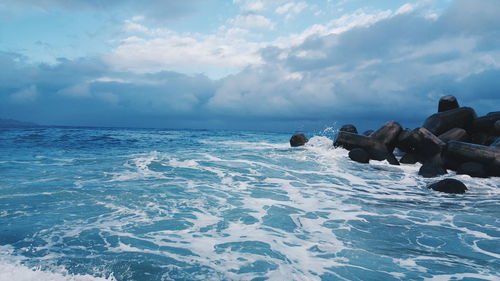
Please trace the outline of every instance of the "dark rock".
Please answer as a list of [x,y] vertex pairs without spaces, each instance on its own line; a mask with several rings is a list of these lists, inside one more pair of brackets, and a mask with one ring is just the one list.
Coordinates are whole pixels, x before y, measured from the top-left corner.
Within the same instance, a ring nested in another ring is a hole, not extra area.
[[418,162],[417,156],[415,154],[411,153],[407,153],[403,155],[400,160],[400,163],[407,164],[414,164]]
[[495,142],[497,137],[478,132],[475,132],[472,136],[470,142],[476,144],[487,146],[489,146]]
[[346,124],[341,127],[339,131],[342,132],[347,132],[351,133],[358,134],[358,132],[355,126],[351,124]]
[[484,116],[480,117],[474,120],[472,126],[472,130],[475,132],[481,132],[485,134],[494,134],[496,130],[495,129],[495,123],[500,120],[500,112],[491,112]]
[[494,164],[486,166],[484,166],[485,168],[486,174],[489,176],[496,177],[500,177],[500,164],[498,163],[494,163]]
[[291,147],[296,147],[305,145],[308,141],[304,134],[299,133],[294,135],[293,135],[290,140],[290,143]]
[[494,136],[487,136],[485,139],[484,143],[482,143],[486,146],[490,146],[495,142],[497,138]]
[[463,107],[449,110],[434,114],[427,118],[424,123],[423,127],[427,129],[435,135],[439,135],[451,129],[456,128],[460,128],[467,129],[471,127],[473,122],[477,115],[473,109],[468,107]]
[[491,165],[495,165],[500,164],[500,149],[496,149],[495,147],[478,145],[476,144],[467,143],[456,141],[450,141],[447,145],[445,153],[446,154],[461,160],[464,162],[478,162],[486,166]]
[[345,132],[339,132],[334,143],[334,147],[342,147],[346,149],[351,150],[355,148],[362,148],[366,150],[370,155],[370,159],[381,161],[386,159],[388,152],[387,148],[382,142],[378,140],[373,138],[351,133]]
[[497,139],[489,146],[499,149],[500,149],[500,137],[499,138],[495,138]]
[[446,168],[445,170],[444,165],[442,162],[440,155],[437,155],[431,159],[425,161],[424,163],[419,170],[418,174],[426,178],[430,178],[439,176],[447,173]]
[[438,182],[432,184],[427,187],[430,189],[432,189],[436,191],[454,194],[461,194],[465,193],[466,190],[468,190],[466,186],[461,182],[455,179],[445,179]]
[[398,138],[398,141],[397,145],[400,150],[409,153],[413,153],[417,155],[418,159],[424,161],[433,157],[437,154],[441,153],[446,144],[441,140],[433,134],[424,128],[418,128],[411,131],[403,130]]
[[456,97],[455,97],[451,95],[447,95],[440,98],[438,108],[438,112],[441,112],[453,109],[459,108],[459,105],[457,100]]
[[399,134],[396,146],[400,151],[409,153],[413,151],[414,149],[413,144],[411,140],[412,140],[413,131],[409,129],[404,129]]
[[468,175],[472,177],[487,177],[487,175],[484,168],[482,164],[475,162],[467,162],[462,164],[461,164],[459,168],[457,170],[457,174],[464,174]]
[[386,161],[387,160],[389,164],[394,165],[400,165],[399,161],[396,158],[393,153],[389,152],[386,157]]
[[465,142],[470,140],[469,136],[466,130],[459,128],[454,128],[450,130],[449,130],[442,134],[437,137],[443,141],[443,142],[447,142],[451,140],[455,140]]
[[349,151],[348,157],[354,161],[362,163],[369,163],[369,156],[368,152],[364,149],[360,148],[355,148]]
[[369,136],[375,131],[373,130],[368,130],[362,133],[364,134],[362,135]]
[[371,134],[370,137],[374,138],[379,140],[387,146],[389,151],[392,152],[398,139],[398,137],[402,130],[402,128],[400,124],[396,122],[392,121],[386,123],[380,128]]
[[442,155],[442,156],[445,168],[450,170],[457,171],[460,166],[463,162],[463,161],[455,157],[448,155],[450,154],[448,154]]
[[494,123],[493,130],[493,135],[498,136],[500,136],[500,120],[498,120]]

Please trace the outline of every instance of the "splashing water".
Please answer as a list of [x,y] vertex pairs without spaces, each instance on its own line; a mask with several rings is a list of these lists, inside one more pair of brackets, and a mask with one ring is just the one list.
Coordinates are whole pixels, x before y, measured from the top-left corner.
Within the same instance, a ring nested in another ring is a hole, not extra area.
[[402,280],[463,280],[467,279],[494,280],[500,275],[500,191],[498,178],[476,179],[451,173],[443,177],[458,178],[470,188],[464,195],[441,194],[427,189],[426,185],[439,179],[425,179],[418,176],[418,165],[392,166],[382,161],[365,165],[349,161],[345,149],[332,149],[332,139],[324,136],[313,137],[305,147],[291,149],[287,142],[290,136],[282,134],[222,131],[188,131],[60,128],[36,128],[32,129],[3,129],[0,135],[0,280]]

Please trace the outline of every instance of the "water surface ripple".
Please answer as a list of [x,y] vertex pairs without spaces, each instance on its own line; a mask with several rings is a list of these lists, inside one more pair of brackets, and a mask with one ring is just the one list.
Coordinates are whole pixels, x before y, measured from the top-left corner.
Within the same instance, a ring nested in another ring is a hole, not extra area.
[[392,166],[382,161],[364,165],[349,161],[345,149],[331,149],[331,139],[316,135],[305,148],[289,148],[287,134],[222,131],[183,131],[136,129],[42,128],[0,129],[0,280],[333,280],[496,280],[500,274],[500,191],[498,178],[476,179],[452,173],[445,176],[460,179],[470,188],[464,195],[441,194],[427,189],[426,185],[437,180],[417,177],[418,165]]

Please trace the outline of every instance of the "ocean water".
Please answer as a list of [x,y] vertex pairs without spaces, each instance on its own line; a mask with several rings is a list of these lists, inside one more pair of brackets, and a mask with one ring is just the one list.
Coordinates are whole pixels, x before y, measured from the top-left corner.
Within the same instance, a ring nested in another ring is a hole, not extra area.
[[450,195],[428,190],[426,185],[439,179],[425,179],[417,176],[419,165],[391,166],[383,161],[364,165],[349,161],[345,149],[332,149],[331,132],[318,132],[304,148],[289,148],[289,134],[250,132],[129,129],[42,128],[0,129],[0,280],[339,280],[500,280],[500,178],[476,179],[451,173],[445,176],[462,180],[470,189],[465,195]]

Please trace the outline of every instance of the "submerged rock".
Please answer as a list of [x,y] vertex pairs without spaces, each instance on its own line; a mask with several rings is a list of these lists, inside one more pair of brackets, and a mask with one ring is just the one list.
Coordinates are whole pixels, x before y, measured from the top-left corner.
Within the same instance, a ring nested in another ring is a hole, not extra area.
[[457,100],[455,96],[449,95],[447,95],[440,98],[438,108],[438,112],[441,112],[453,109],[459,108],[459,105]]
[[350,124],[346,124],[341,127],[339,131],[342,132],[347,132],[355,134],[358,134],[357,128],[354,125]]
[[293,135],[290,140],[290,143],[291,147],[297,147],[305,145],[308,141],[304,134],[299,133],[294,135]]
[[430,189],[432,189],[436,191],[448,193],[453,194],[464,194],[467,189],[466,185],[462,183],[462,182],[455,179],[445,179],[438,182],[432,184],[427,187]]
[[355,148],[351,150],[348,155],[351,160],[361,163],[369,163],[369,154],[365,149],[359,148]]

